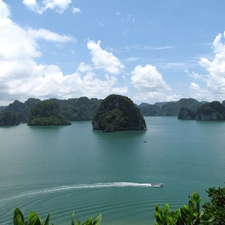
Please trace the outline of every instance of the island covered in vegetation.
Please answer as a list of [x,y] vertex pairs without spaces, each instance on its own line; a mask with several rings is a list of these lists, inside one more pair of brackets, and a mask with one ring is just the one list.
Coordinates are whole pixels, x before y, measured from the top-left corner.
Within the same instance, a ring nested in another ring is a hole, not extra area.
[[127,130],[145,130],[146,128],[146,124],[144,119],[140,111],[132,101],[132,100],[127,97],[119,95],[112,94],[103,100],[93,119],[92,123],[93,129],[102,130],[107,132]]
[[[211,102],[200,102],[194,99],[190,98],[183,98],[178,101],[168,102],[158,102],[154,104],[144,103],[139,104],[141,105],[135,105],[139,110],[142,116],[175,116],[181,120],[193,120],[206,121],[221,120],[225,120],[225,114],[224,110],[225,104],[225,100],[221,103],[217,101]],[[95,98],[79,97],[81,98],[73,98],[66,100],[52,99],[48,99],[48,100],[57,104],[59,112],[65,118],[70,121],[92,121],[97,112],[103,100]],[[30,98],[23,103],[17,100],[7,106],[0,106],[0,126],[12,126],[17,125],[20,123],[28,123],[28,116],[32,108],[37,104],[41,102],[41,99]]]
[[58,125],[69,125],[72,123],[64,117],[60,112],[58,105],[54,102],[49,100],[45,100],[38,103],[33,107],[31,109],[29,113],[27,121],[28,125],[35,126],[39,126]]

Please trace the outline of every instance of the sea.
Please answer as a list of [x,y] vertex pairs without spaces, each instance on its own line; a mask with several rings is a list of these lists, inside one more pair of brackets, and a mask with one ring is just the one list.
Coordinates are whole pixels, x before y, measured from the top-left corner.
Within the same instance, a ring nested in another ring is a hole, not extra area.
[[[71,216],[73,212],[77,221],[85,222],[90,217],[94,219],[102,213],[101,225],[132,225],[136,224],[147,225],[155,224],[154,210],[157,204],[161,207],[168,203],[171,210],[176,210],[189,202],[188,198],[195,190],[199,193],[202,199],[201,205],[209,200],[206,190],[211,187],[224,187],[225,175],[225,122],[211,122],[178,120],[177,117],[145,117],[148,130],[142,131],[123,131],[108,133],[92,129],[91,121],[79,122],[72,122],[71,126],[34,127],[23,124],[13,127],[0,127],[0,225],[13,225],[13,214],[16,207],[20,208],[26,219],[30,211],[34,211],[44,220],[50,212],[51,222],[55,225],[71,225]],[[156,183],[163,183],[163,187],[152,187]]]

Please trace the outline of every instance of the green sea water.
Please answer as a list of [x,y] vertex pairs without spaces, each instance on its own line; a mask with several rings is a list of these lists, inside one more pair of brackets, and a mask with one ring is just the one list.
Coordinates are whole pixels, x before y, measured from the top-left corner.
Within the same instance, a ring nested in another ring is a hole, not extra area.
[[[32,209],[44,219],[50,213],[52,222],[56,225],[70,225],[71,215],[75,211],[75,219],[84,221],[91,216],[95,219],[101,212],[103,216],[101,225],[154,224],[154,209],[156,204],[162,206],[167,202],[174,210],[188,203],[188,196],[195,190],[202,196],[203,202],[208,201],[206,190],[210,187],[224,186],[225,176],[225,122],[213,122],[181,121],[174,117],[145,117],[148,129],[144,131],[131,131],[108,133],[92,130],[91,122],[73,122],[71,126],[47,127],[30,127],[25,124],[8,128],[0,128],[0,224],[12,224],[14,207],[20,207],[26,217]],[[162,188],[152,188],[149,184],[159,182],[164,184]]]

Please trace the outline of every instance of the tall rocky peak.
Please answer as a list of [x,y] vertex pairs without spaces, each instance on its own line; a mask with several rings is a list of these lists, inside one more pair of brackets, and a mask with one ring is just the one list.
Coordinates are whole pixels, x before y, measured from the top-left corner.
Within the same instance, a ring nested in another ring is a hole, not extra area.
[[125,96],[118,95],[112,94],[103,100],[93,119],[92,123],[93,129],[101,130],[109,132],[113,131],[132,130],[142,130],[146,129],[146,124],[144,119],[140,111],[132,101],[132,100]]

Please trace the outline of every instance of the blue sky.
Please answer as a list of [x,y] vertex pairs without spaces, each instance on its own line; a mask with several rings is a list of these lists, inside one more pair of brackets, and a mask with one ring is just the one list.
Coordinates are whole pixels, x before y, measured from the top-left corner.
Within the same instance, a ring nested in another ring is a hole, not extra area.
[[225,47],[224,43],[225,19],[225,1],[185,0],[160,0],[156,1],[146,0],[134,0],[130,1],[114,0],[15,0],[0,0],[0,105],[6,105],[17,99],[23,102],[31,97],[43,99],[54,98],[62,99],[77,98],[82,96],[104,98],[110,94],[114,93],[127,96],[137,103],[146,102],[151,104],[161,101],[176,101],[182,98],[194,98],[200,101],[225,100]]

